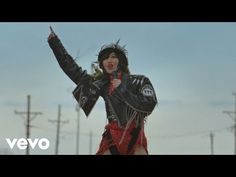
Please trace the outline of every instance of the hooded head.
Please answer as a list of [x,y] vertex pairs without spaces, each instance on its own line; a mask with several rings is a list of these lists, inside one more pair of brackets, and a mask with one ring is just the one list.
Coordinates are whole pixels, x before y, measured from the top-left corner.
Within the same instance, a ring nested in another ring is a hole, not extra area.
[[114,52],[118,59],[119,60],[118,69],[119,70],[121,71],[129,74],[128,64],[127,51],[125,48],[125,46],[121,47],[122,46],[118,45],[119,41],[119,39],[115,44],[113,43],[109,45],[104,45],[101,49],[98,55],[98,58],[99,66],[103,71],[105,74],[106,72],[103,65],[103,60],[107,59],[108,58],[110,54]]

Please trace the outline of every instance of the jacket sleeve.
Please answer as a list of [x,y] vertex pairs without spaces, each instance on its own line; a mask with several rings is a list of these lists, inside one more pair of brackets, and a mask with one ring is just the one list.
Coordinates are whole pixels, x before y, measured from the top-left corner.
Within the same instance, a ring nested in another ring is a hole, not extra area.
[[[132,89],[128,89],[126,85],[122,83],[115,89],[112,95],[119,98],[120,99],[128,105],[135,110],[139,112],[144,112],[148,114],[150,114],[153,110],[157,103],[157,100],[155,92],[151,83],[149,79],[145,77],[142,79],[144,80],[137,83],[138,87],[137,91],[133,92]],[[135,82],[132,84],[136,84]]]
[[72,57],[68,53],[62,44],[60,40],[56,35],[55,37],[53,37],[48,41],[49,45],[53,52],[60,66],[67,76],[76,84],[78,84],[81,80],[82,78],[86,76],[86,77],[89,76],[86,71],[87,70],[82,70],[82,68],[76,64],[76,63]]

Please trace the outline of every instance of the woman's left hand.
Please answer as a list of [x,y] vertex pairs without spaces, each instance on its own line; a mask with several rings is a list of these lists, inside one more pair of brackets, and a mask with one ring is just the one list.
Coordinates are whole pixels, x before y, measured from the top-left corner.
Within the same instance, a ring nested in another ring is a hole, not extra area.
[[113,88],[117,88],[121,83],[121,80],[117,79],[113,79],[112,82]]

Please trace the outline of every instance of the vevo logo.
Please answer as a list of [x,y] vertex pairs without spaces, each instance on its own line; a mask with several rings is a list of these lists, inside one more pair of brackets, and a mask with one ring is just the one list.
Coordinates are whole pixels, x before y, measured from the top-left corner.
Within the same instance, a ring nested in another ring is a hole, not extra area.
[[21,139],[14,138],[12,141],[8,138],[6,138],[6,140],[11,149],[13,149],[15,145],[20,149],[22,150],[27,148],[29,145],[33,150],[37,144],[39,148],[43,150],[44,150],[48,149],[50,144],[49,140],[45,138],[40,138],[42,139],[37,138],[33,140],[29,138],[25,139],[26,138],[19,138]]

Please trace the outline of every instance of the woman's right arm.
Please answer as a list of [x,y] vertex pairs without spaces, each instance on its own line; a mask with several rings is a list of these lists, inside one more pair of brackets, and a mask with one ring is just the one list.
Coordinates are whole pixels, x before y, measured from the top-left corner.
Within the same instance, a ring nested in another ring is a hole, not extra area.
[[89,77],[91,76],[87,74],[86,70],[81,70],[83,69],[79,66],[77,64],[74,60],[68,53],[64,47],[60,40],[54,32],[52,31],[48,38],[48,42],[50,47],[52,50],[59,64],[62,69],[72,81],[76,84],[78,84],[81,80],[81,79],[85,77]]

